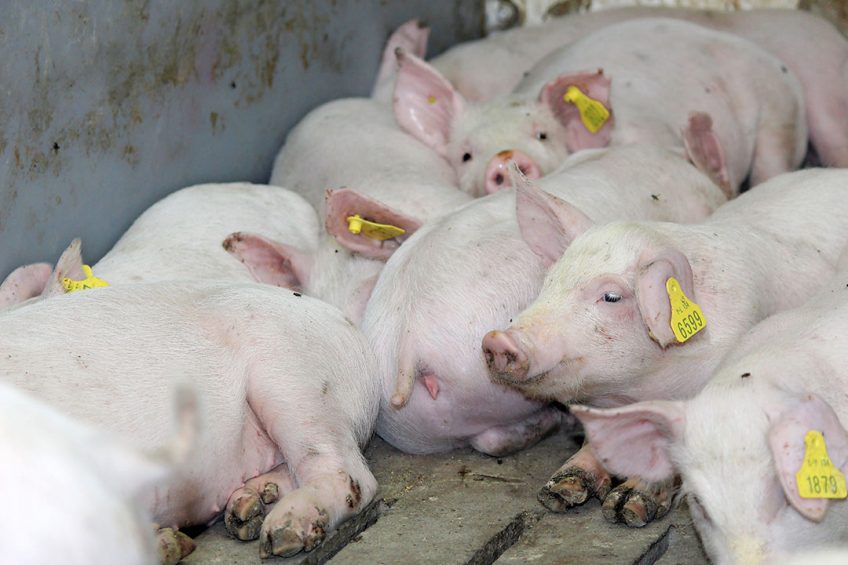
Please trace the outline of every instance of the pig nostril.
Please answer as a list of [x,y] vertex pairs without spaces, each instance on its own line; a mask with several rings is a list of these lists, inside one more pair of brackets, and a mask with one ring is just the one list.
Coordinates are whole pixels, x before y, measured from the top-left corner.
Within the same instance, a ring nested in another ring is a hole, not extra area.
[[506,351],[505,354],[507,365],[508,366],[514,365],[517,361],[517,357],[515,353],[511,351]]
[[495,183],[498,185],[499,185],[503,184],[504,180],[504,176],[502,174],[498,173],[494,178]]

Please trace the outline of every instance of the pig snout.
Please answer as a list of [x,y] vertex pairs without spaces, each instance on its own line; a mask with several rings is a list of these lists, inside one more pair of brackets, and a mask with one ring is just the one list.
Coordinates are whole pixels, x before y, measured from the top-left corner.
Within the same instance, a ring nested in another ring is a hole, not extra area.
[[498,153],[489,161],[485,175],[485,189],[488,195],[504,188],[512,186],[512,184],[509,173],[509,166],[510,162],[514,161],[522,173],[530,180],[541,178],[541,170],[534,160],[523,152],[516,150],[506,150]]
[[482,345],[489,371],[493,378],[503,381],[520,381],[527,377],[529,370],[529,357],[521,345],[509,332],[491,331],[483,338]]

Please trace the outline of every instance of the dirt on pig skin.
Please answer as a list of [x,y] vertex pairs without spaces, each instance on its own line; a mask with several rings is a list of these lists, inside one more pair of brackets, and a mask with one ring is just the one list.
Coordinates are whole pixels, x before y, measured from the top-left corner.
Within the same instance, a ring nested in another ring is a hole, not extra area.
[[175,565],[195,550],[195,546],[193,540],[183,533],[170,528],[164,528],[157,531],[157,542],[159,558],[161,565]]

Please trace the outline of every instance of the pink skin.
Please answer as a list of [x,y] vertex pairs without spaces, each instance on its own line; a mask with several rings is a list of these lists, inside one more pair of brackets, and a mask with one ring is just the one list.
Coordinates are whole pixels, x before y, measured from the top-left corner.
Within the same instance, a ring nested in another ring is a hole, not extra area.
[[391,99],[392,91],[397,73],[398,65],[397,59],[395,54],[397,49],[402,49],[421,58],[425,57],[430,28],[420,21],[413,19],[399,26],[390,36],[384,49],[380,67],[372,92],[372,98],[379,101],[389,103]]
[[46,263],[37,263],[19,267],[9,274],[0,286],[0,308],[5,308],[40,295],[44,290],[50,278],[52,267]]
[[512,182],[509,172],[509,165],[514,162],[519,169],[527,178],[532,180],[540,178],[542,176],[540,168],[529,156],[522,152],[517,150],[506,150],[498,153],[490,160],[485,175],[486,175],[485,188],[487,193],[490,194],[512,186]]

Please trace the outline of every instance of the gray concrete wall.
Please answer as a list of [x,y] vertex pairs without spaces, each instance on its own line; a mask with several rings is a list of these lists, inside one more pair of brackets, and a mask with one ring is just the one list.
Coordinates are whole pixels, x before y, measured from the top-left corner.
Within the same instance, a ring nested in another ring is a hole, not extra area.
[[266,182],[274,156],[288,131],[308,110],[332,98],[369,94],[386,37],[399,23],[416,16],[432,24],[430,55],[481,33],[483,1],[461,0],[0,0],[0,277],[27,261],[54,261],[73,237],[82,236],[85,258],[92,263],[105,253],[142,210],[169,192],[194,183],[239,180]]

